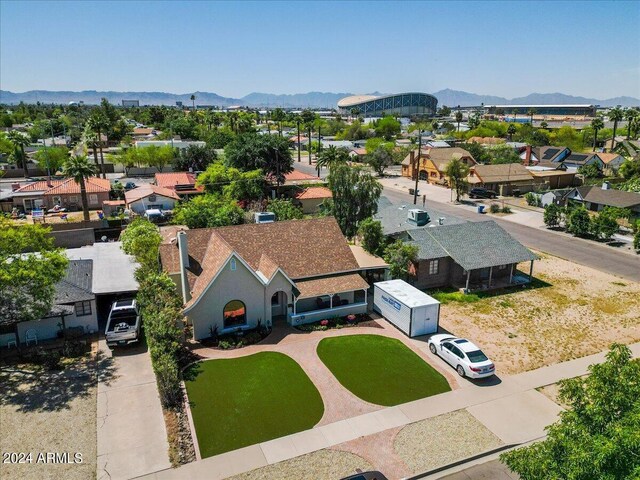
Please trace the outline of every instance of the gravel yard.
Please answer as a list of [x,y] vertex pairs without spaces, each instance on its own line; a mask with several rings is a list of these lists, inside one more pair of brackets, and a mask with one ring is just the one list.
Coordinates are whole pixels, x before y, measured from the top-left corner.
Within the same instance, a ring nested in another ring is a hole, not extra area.
[[228,480],[296,480],[312,478],[316,480],[333,480],[354,474],[358,468],[365,471],[374,469],[369,463],[360,457],[350,453],[329,449],[325,449],[271,465],[229,478]]
[[501,446],[502,442],[468,412],[463,409],[417,422],[404,427],[397,435],[394,442],[394,448],[396,453],[415,475],[480,453]]
[[[96,430],[96,385],[95,362],[87,357],[76,360],[62,372],[48,372],[39,367],[21,365],[0,368],[0,383],[3,388],[0,397],[0,423],[2,432],[0,436],[0,451],[4,453],[13,452],[32,453],[31,463],[2,465],[2,480],[55,479],[85,480],[95,478],[97,449]],[[57,460],[46,463],[37,461],[46,459],[46,453],[60,454]],[[76,452],[82,455],[81,463],[73,463]],[[43,459],[38,458],[39,452],[45,455]],[[67,453],[67,459],[60,455]]]
[[482,296],[474,301],[467,302],[451,301],[441,306],[440,325],[449,332],[477,343],[496,364],[498,373],[514,374],[599,352],[607,348],[612,342],[631,343],[640,340],[640,284],[629,281],[546,254],[539,254],[542,258],[534,263],[535,288],[515,289],[491,296]]

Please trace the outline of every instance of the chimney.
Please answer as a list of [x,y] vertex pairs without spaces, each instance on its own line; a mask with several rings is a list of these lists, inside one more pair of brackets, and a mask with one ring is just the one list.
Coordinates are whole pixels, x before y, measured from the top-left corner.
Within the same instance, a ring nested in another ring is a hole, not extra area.
[[532,149],[531,145],[527,145],[525,151],[525,157],[523,163],[524,166],[528,166],[530,165]]
[[610,183],[608,181],[604,181],[602,185],[602,190],[610,190],[611,188]]
[[14,191],[14,192],[20,188],[20,183],[12,183],[11,186],[12,191]]
[[187,234],[183,231],[177,232],[177,240],[180,257],[181,289],[184,303],[187,303],[191,298],[187,276],[187,270],[190,265],[188,250]]

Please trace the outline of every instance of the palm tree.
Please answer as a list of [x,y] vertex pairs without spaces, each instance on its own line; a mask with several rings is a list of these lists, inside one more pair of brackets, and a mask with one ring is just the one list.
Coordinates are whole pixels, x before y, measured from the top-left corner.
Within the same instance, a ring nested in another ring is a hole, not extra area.
[[530,108],[529,110],[528,108],[527,114],[530,118],[530,123],[533,127],[533,117],[537,112],[538,111],[534,108]]
[[89,161],[86,156],[72,156],[64,162],[62,170],[64,175],[73,178],[75,182],[79,184],[83,211],[83,217],[86,222],[90,221],[90,217],[87,198],[85,179],[89,178],[94,175],[95,171],[93,166]]
[[193,109],[195,112],[195,101],[196,97],[193,93],[190,97],[191,102],[192,100]]
[[104,159],[102,147],[102,132],[107,130],[109,126],[108,120],[100,111],[95,110],[90,117],[87,122],[87,127],[91,130],[96,133],[97,137],[97,142],[100,154],[100,160],[102,175],[102,177],[106,179],[106,174],[104,164]]
[[282,137],[282,122],[285,120],[286,116],[285,112],[280,108],[276,108],[271,114],[271,117],[273,121],[277,122],[278,128],[279,136]]
[[618,123],[619,121],[623,119],[624,113],[622,109],[618,107],[614,107],[616,108],[611,109],[608,114],[609,120],[614,122],[612,136],[611,152],[615,147],[615,139]]
[[634,119],[638,113],[636,109],[631,108],[627,108],[629,109],[626,109],[624,115],[625,119],[627,122],[627,138],[626,136],[627,141],[631,139],[630,138],[632,123]]
[[594,131],[593,144],[593,150],[595,153],[597,139],[597,135],[598,131],[604,128],[604,123],[601,118],[597,117],[591,123],[591,127]]
[[457,111],[455,115],[455,120],[457,123],[457,130],[459,133],[460,129],[460,123],[461,123],[463,119],[463,115],[462,112],[458,111]]
[[87,125],[83,134],[85,143],[88,147],[92,149],[94,161],[96,167],[96,171],[100,171],[100,167],[97,154],[98,142],[97,135],[94,131],[89,128],[89,125]]
[[517,131],[517,130],[516,126],[512,123],[508,126],[507,133],[509,136],[509,140],[512,141],[513,136]]
[[297,127],[297,148],[298,162],[301,162],[301,154],[300,135],[301,131],[300,129],[301,119],[300,115],[295,115],[295,120]]
[[321,167],[327,167],[330,171],[332,167],[338,164],[346,163],[348,160],[348,153],[343,149],[339,149],[332,145],[325,149],[319,154],[317,159],[316,166],[319,175]]
[[7,136],[13,145],[15,150],[16,156],[17,158],[19,156],[22,164],[23,172],[25,177],[29,176],[27,165],[27,160],[25,152],[25,147],[31,143],[29,138],[22,133],[16,130],[12,130],[8,132]]

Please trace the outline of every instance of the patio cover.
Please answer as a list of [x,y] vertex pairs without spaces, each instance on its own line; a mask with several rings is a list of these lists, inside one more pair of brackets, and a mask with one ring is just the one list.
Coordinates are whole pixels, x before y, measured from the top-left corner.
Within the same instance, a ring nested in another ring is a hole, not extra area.
[[323,278],[297,281],[295,282],[297,290],[299,291],[298,299],[311,298],[319,296],[366,289],[369,287],[368,283],[357,273],[327,277]]

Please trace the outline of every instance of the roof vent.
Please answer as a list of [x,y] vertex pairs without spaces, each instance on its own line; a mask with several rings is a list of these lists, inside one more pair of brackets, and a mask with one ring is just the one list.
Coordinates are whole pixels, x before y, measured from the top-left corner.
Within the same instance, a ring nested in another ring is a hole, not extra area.
[[610,182],[606,181],[602,183],[602,190],[610,190],[611,188]]
[[407,219],[409,223],[414,223],[418,226],[425,226],[430,222],[430,218],[428,212],[424,210],[418,209],[408,209],[408,215]]

